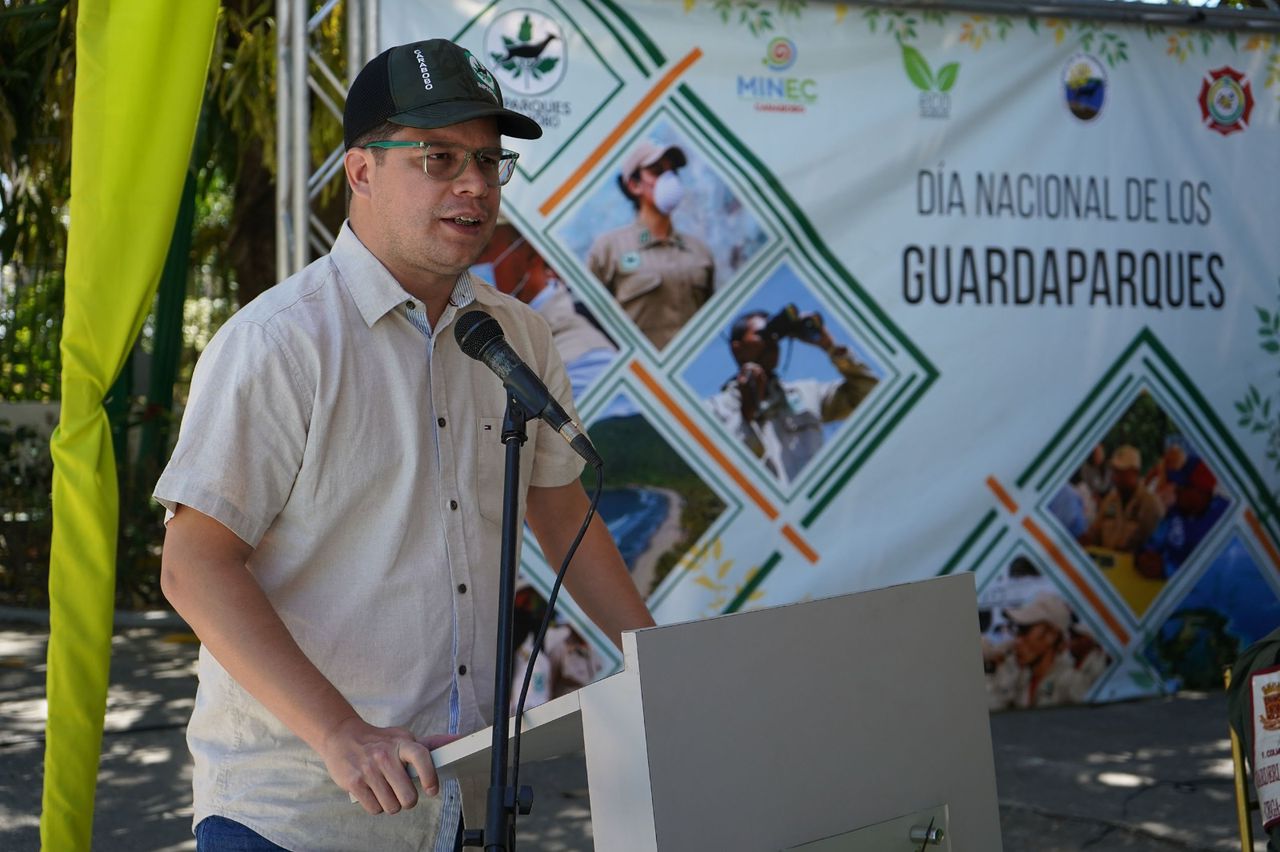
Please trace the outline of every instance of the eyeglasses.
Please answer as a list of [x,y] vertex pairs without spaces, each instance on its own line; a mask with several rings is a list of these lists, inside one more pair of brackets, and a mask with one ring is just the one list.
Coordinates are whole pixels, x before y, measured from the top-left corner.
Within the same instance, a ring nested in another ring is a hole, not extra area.
[[495,187],[506,185],[514,174],[518,153],[498,147],[471,150],[452,143],[425,142],[401,140],[369,142],[362,147],[386,149],[401,148],[421,148],[424,152],[422,163],[424,173],[433,180],[451,181],[463,174],[469,162],[474,160],[487,185]]

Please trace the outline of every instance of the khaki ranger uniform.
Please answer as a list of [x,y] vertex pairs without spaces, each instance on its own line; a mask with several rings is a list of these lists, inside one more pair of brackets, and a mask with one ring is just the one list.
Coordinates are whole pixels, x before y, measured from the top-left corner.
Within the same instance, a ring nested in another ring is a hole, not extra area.
[[1049,670],[1032,691],[1032,670],[1019,664],[1011,651],[987,680],[989,709],[997,710],[1011,708],[1047,707],[1079,703],[1087,693],[1097,674],[1077,669],[1070,652],[1062,651],[1056,655]]
[[1164,506],[1156,496],[1139,485],[1126,502],[1115,486],[1100,500],[1093,526],[1085,532],[1084,543],[1121,551],[1134,552],[1148,540],[1164,514]]
[[707,245],[695,237],[673,231],[667,239],[656,239],[645,225],[636,222],[599,236],[588,252],[587,263],[590,270],[610,291],[623,309],[656,348],[662,349],[712,295],[714,282],[714,259]]

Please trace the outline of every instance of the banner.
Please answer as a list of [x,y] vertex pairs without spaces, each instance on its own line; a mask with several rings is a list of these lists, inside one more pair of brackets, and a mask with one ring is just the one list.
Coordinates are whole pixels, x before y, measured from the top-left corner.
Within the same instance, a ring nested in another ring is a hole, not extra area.
[[110,664],[118,509],[115,460],[103,401],[142,327],[153,299],[172,234],[202,97],[217,16],[217,2],[111,4],[102,0],[80,2],[76,22],[76,80],[72,150],[72,190],[67,258],[60,420],[52,439],[54,520],[50,564],[50,632],[47,681],[48,713],[41,823],[41,848],[52,851],[89,849]]
[[[607,461],[603,512],[661,623],[844,593],[959,571],[975,572],[992,708],[1116,699],[1221,683],[1221,665],[1280,621],[1280,526],[1275,493],[1280,464],[1280,192],[1280,40],[1270,35],[798,2],[503,0],[488,4],[385,0],[381,20],[383,46],[431,36],[455,39],[492,71],[509,105],[543,124],[543,139],[503,141],[520,153],[519,174],[503,192],[506,223],[477,271],[545,313],[573,375],[578,408]],[[549,574],[529,537],[524,572],[544,592]],[[595,632],[574,613],[569,619],[589,639]]]

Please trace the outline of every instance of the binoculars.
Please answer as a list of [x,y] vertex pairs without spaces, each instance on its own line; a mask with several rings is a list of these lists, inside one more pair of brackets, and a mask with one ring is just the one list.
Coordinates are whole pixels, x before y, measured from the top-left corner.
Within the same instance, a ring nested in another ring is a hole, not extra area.
[[815,313],[801,314],[795,304],[787,304],[779,311],[769,318],[761,332],[761,336],[775,340],[788,337],[814,344],[820,340],[823,330],[823,320],[821,314]]

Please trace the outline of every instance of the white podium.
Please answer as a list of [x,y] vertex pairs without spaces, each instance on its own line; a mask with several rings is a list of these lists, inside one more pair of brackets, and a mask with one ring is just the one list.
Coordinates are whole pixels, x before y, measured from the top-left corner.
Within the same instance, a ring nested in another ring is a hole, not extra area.
[[[585,750],[594,842],[604,852],[712,850],[884,851],[1000,852],[1001,838],[973,576],[962,574],[832,598],[625,633],[623,671],[526,712],[521,746],[524,763]],[[486,729],[433,752],[440,776],[461,778],[466,789],[488,788],[491,733]],[[468,825],[479,825],[474,812],[485,804],[466,799]]]

